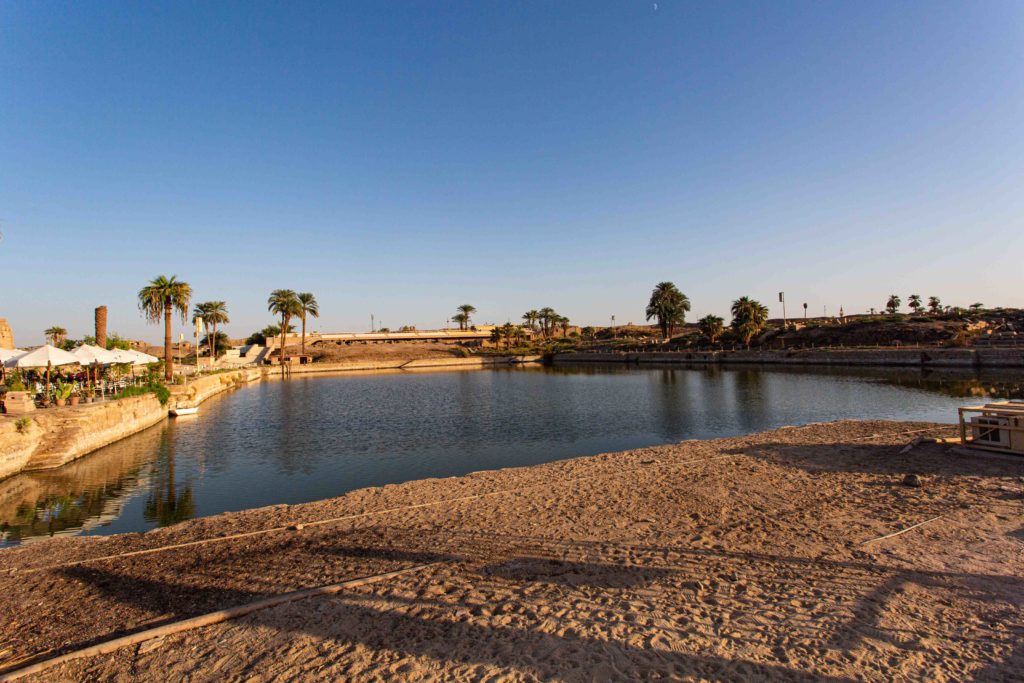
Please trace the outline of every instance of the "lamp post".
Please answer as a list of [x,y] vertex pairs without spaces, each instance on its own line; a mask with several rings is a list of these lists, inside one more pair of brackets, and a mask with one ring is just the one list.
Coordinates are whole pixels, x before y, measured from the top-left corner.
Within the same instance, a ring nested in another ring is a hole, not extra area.
[[785,300],[785,296],[784,292],[779,292],[779,300],[782,304],[783,314],[783,328],[785,328],[787,323],[786,316]]

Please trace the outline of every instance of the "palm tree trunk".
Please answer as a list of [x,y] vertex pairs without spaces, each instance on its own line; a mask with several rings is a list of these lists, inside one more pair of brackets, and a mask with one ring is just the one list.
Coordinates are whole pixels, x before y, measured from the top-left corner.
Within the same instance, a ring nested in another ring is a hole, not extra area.
[[165,338],[164,342],[165,364],[165,380],[169,382],[173,379],[173,357],[171,347],[171,339],[172,333],[171,324],[172,308],[169,296],[165,301],[164,306]]
[[288,324],[288,316],[284,314],[282,316],[281,343],[281,348],[279,354],[279,360],[282,365],[284,362],[284,353],[285,347],[286,335]]
[[211,367],[215,364],[216,360],[216,350],[217,328],[217,324],[215,320],[212,325],[211,357]]
[[300,354],[305,356],[305,348],[306,326],[306,315],[307,314],[303,313],[302,318],[302,326],[301,349]]

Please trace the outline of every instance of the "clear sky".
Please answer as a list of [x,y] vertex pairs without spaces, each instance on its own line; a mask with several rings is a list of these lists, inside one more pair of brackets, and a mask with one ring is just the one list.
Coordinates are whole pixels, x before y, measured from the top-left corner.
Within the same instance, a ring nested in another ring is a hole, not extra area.
[[882,308],[888,293],[938,295],[948,304],[1024,305],[1024,2],[596,2],[116,2],[0,2],[0,309],[21,344],[41,343],[44,328],[60,323],[76,338],[91,332],[93,307],[108,304],[112,331],[157,341],[162,334],[138,315],[134,296],[149,278],[164,272],[191,282],[196,300],[225,299],[232,315],[231,336],[244,336],[272,321],[264,303],[271,288],[317,293],[323,316],[311,327],[330,331],[368,328],[371,312],[386,326],[440,327],[459,303],[475,304],[478,322],[517,320],[526,309],[550,306],[581,324],[640,322],[651,287],[672,279],[693,301],[691,320],[711,311],[726,316],[730,300],[745,294],[761,299],[778,316],[777,291],[786,290],[791,314],[806,300],[812,312]]

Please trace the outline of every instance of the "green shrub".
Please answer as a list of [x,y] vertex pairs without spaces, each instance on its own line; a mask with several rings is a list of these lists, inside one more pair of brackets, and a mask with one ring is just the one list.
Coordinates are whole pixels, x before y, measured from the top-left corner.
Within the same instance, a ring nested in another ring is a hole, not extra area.
[[18,419],[16,423],[16,428],[19,433],[24,433],[28,430],[32,423],[32,419],[26,416]]
[[130,387],[119,393],[113,398],[116,400],[138,396],[143,396],[150,393],[155,394],[161,404],[165,405],[168,401],[170,397],[170,391],[166,386],[159,382],[151,382],[147,384]]

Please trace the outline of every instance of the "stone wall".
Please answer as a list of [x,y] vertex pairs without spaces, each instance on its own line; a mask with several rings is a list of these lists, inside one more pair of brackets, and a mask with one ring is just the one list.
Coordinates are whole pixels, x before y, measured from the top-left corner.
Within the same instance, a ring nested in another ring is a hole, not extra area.
[[246,368],[234,371],[218,373],[201,377],[191,381],[187,385],[169,387],[172,395],[169,404],[169,408],[188,408],[197,407],[204,401],[212,396],[230,389],[236,388],[250,382],[262,379],[268,372],[269,368]]
[[167,410],[153,394],[100,403],[34,411],[26,416],[29,422],[23,422],[21,418],[6,416],[0,417],[0,479],[24,470],[46,469],[60,466],[93,451],[159,423],[167,417]]
[[624,353],[578,353],[556,354],[554,362],[620,362],[643,363],[723,363],[812,365],[949,367],[975,367],[979,368],[1002,367],[1024,368],[1024,349],[978,349],[936,348],[932,349],[877,349],[773,351],[670,352]]

